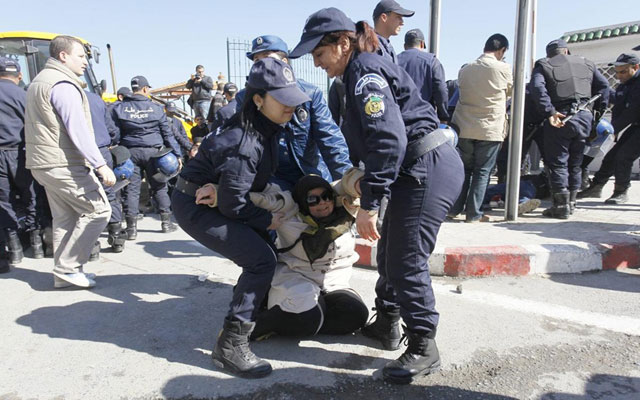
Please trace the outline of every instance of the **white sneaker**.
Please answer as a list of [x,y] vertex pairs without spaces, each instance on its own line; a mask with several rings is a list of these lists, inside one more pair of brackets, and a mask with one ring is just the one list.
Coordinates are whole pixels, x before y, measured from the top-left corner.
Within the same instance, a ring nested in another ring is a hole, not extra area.
[[54,288],[64,288],[72,286],[75,286],[83,288],[89,288],[94,287],[97,283],[92,279],[88,275],[81,272],[74,273],[70,273],[66,274],[53,272],[54,276]]

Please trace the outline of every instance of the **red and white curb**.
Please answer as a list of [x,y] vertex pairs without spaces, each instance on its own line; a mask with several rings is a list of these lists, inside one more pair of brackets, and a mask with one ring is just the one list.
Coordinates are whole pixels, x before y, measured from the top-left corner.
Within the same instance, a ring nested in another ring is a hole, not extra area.
[[[519,276],[533,274],[558,273],[577,273],[581,272],[614,269],[621,267],[640,267],[640,241],[615,244],[588,244],[584,243],[566,244],[524,245],[450,247],[436,249],[429,259],[431,274],[437,276],[483,276],[504,275]],[[358,265],[376,268],[376,245],[361,239],[356,240],[356,250],[360,257]]]

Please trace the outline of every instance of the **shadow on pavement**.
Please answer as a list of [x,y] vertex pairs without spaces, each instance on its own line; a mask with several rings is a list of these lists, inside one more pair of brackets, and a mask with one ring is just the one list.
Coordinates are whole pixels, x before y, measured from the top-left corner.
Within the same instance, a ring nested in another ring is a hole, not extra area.
[[[629,234],[640,229],[639,224],[626,224],[595,222],[563,220],[556,220],[561,223],[542,223],[538,222],[516,223],[507,223],[503,222],[495,223],[495,226],[515,231],[526,232],[548,238],[556,238],[571,241],[578,241],[596,244],[602,242],[611,244],[618,243],[640,242],[640,236]],[[604,236],[607,240],[602,240]]]
[[205,256],[212,256],[218,254],[203,246],[194,240],[165,240],[161,241],[137,241],[136,244],[143,246],[145,252],[159,258],[189,258]]
[[595,399],[635,400],[640,398],[640,378],[629,377],[605,374],[597,374],[590,378],[585,387],[584,394],[579,395],[557,392],[549,392],[544,394],[539,398],[542,400],[564,400]]
[[564,284],[578,286],[623,292],[640,293],[640,272],[637,274],[626,273],[613,270],[607,271],[599,271],[591,273],[575,274],[551,274],[549,278],[552,281]]

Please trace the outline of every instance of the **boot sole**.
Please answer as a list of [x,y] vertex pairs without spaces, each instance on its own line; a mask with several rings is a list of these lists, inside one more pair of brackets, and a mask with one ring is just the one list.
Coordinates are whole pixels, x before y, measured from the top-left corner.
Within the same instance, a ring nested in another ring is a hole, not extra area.
[[441,364],[439,360],[437,363],[420,372],[415,375],[407,377],[400,377],[388,376],[383,373],[384,381],[394,384],[404,384],[402,385],[410,384],[417,378],[429,375],[440,370]]
[[361,332],[364,336],[379,342],[385,350],[392,351],[398,350],[400,347],[401,338],[389,340],[380,338],[374,334],[368,332],[362,329]]
[[214,365],[220,369],[224,371],[243,378],[250,379],[257,379],[265,377],[271,374],[272,370],[271,367],[267,369],[254,371],[241,371],[237,369],[232,365],[219,360],[215,356],[212,357]]

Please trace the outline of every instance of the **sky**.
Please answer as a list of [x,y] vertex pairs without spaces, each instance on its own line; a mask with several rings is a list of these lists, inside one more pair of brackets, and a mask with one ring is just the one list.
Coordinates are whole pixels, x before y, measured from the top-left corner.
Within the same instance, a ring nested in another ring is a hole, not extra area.
[[[82,37],[100,48],[102,55],[96,70],[98,80],[107,79],[109,91],[113,92],[106,43],[110,44],[113,51],[118,86],[128,86],[132,76],[144,74],[155,88],[187,80],[197,64],[205,65],[207,74],[216,77],[219,72],[227,75],[226,38],[250,40],[260,35],[269,34],[277,35],[284,39],[291,49],[297,44],[307,17],[321,8],[333,6],[342,9],[353,21],[364,20],[370,21],[377,0],[278,0],[192,1],[180,2],[164,0],[117,0],[103,1],[87,0],[48,1],[30,0],[27,11],[20,2],[7,2],[0,17],[1,31],[29,30],[69,34]],[[454,79],[460,66],[480,56],[487,37],[494,33],[503,33],[513,45],[518,0],[441,0],[440,59],[445,68],[447,79]],[[566,32],[640,20],[640,7],[637,0],[618,0],[614,2],[599,0],[538,0],[537,36],[536,57],[543,57],[545,44]],[[428,38],[430,15],[430,0],[398,0],[401,5],[416,12],[414,16],[406,19],[402,33],[390,39],[397,53],[403,50],[404,33],[409,29],[420,28]],[[506,60],[510,62],[514,51],[508,51]]]

